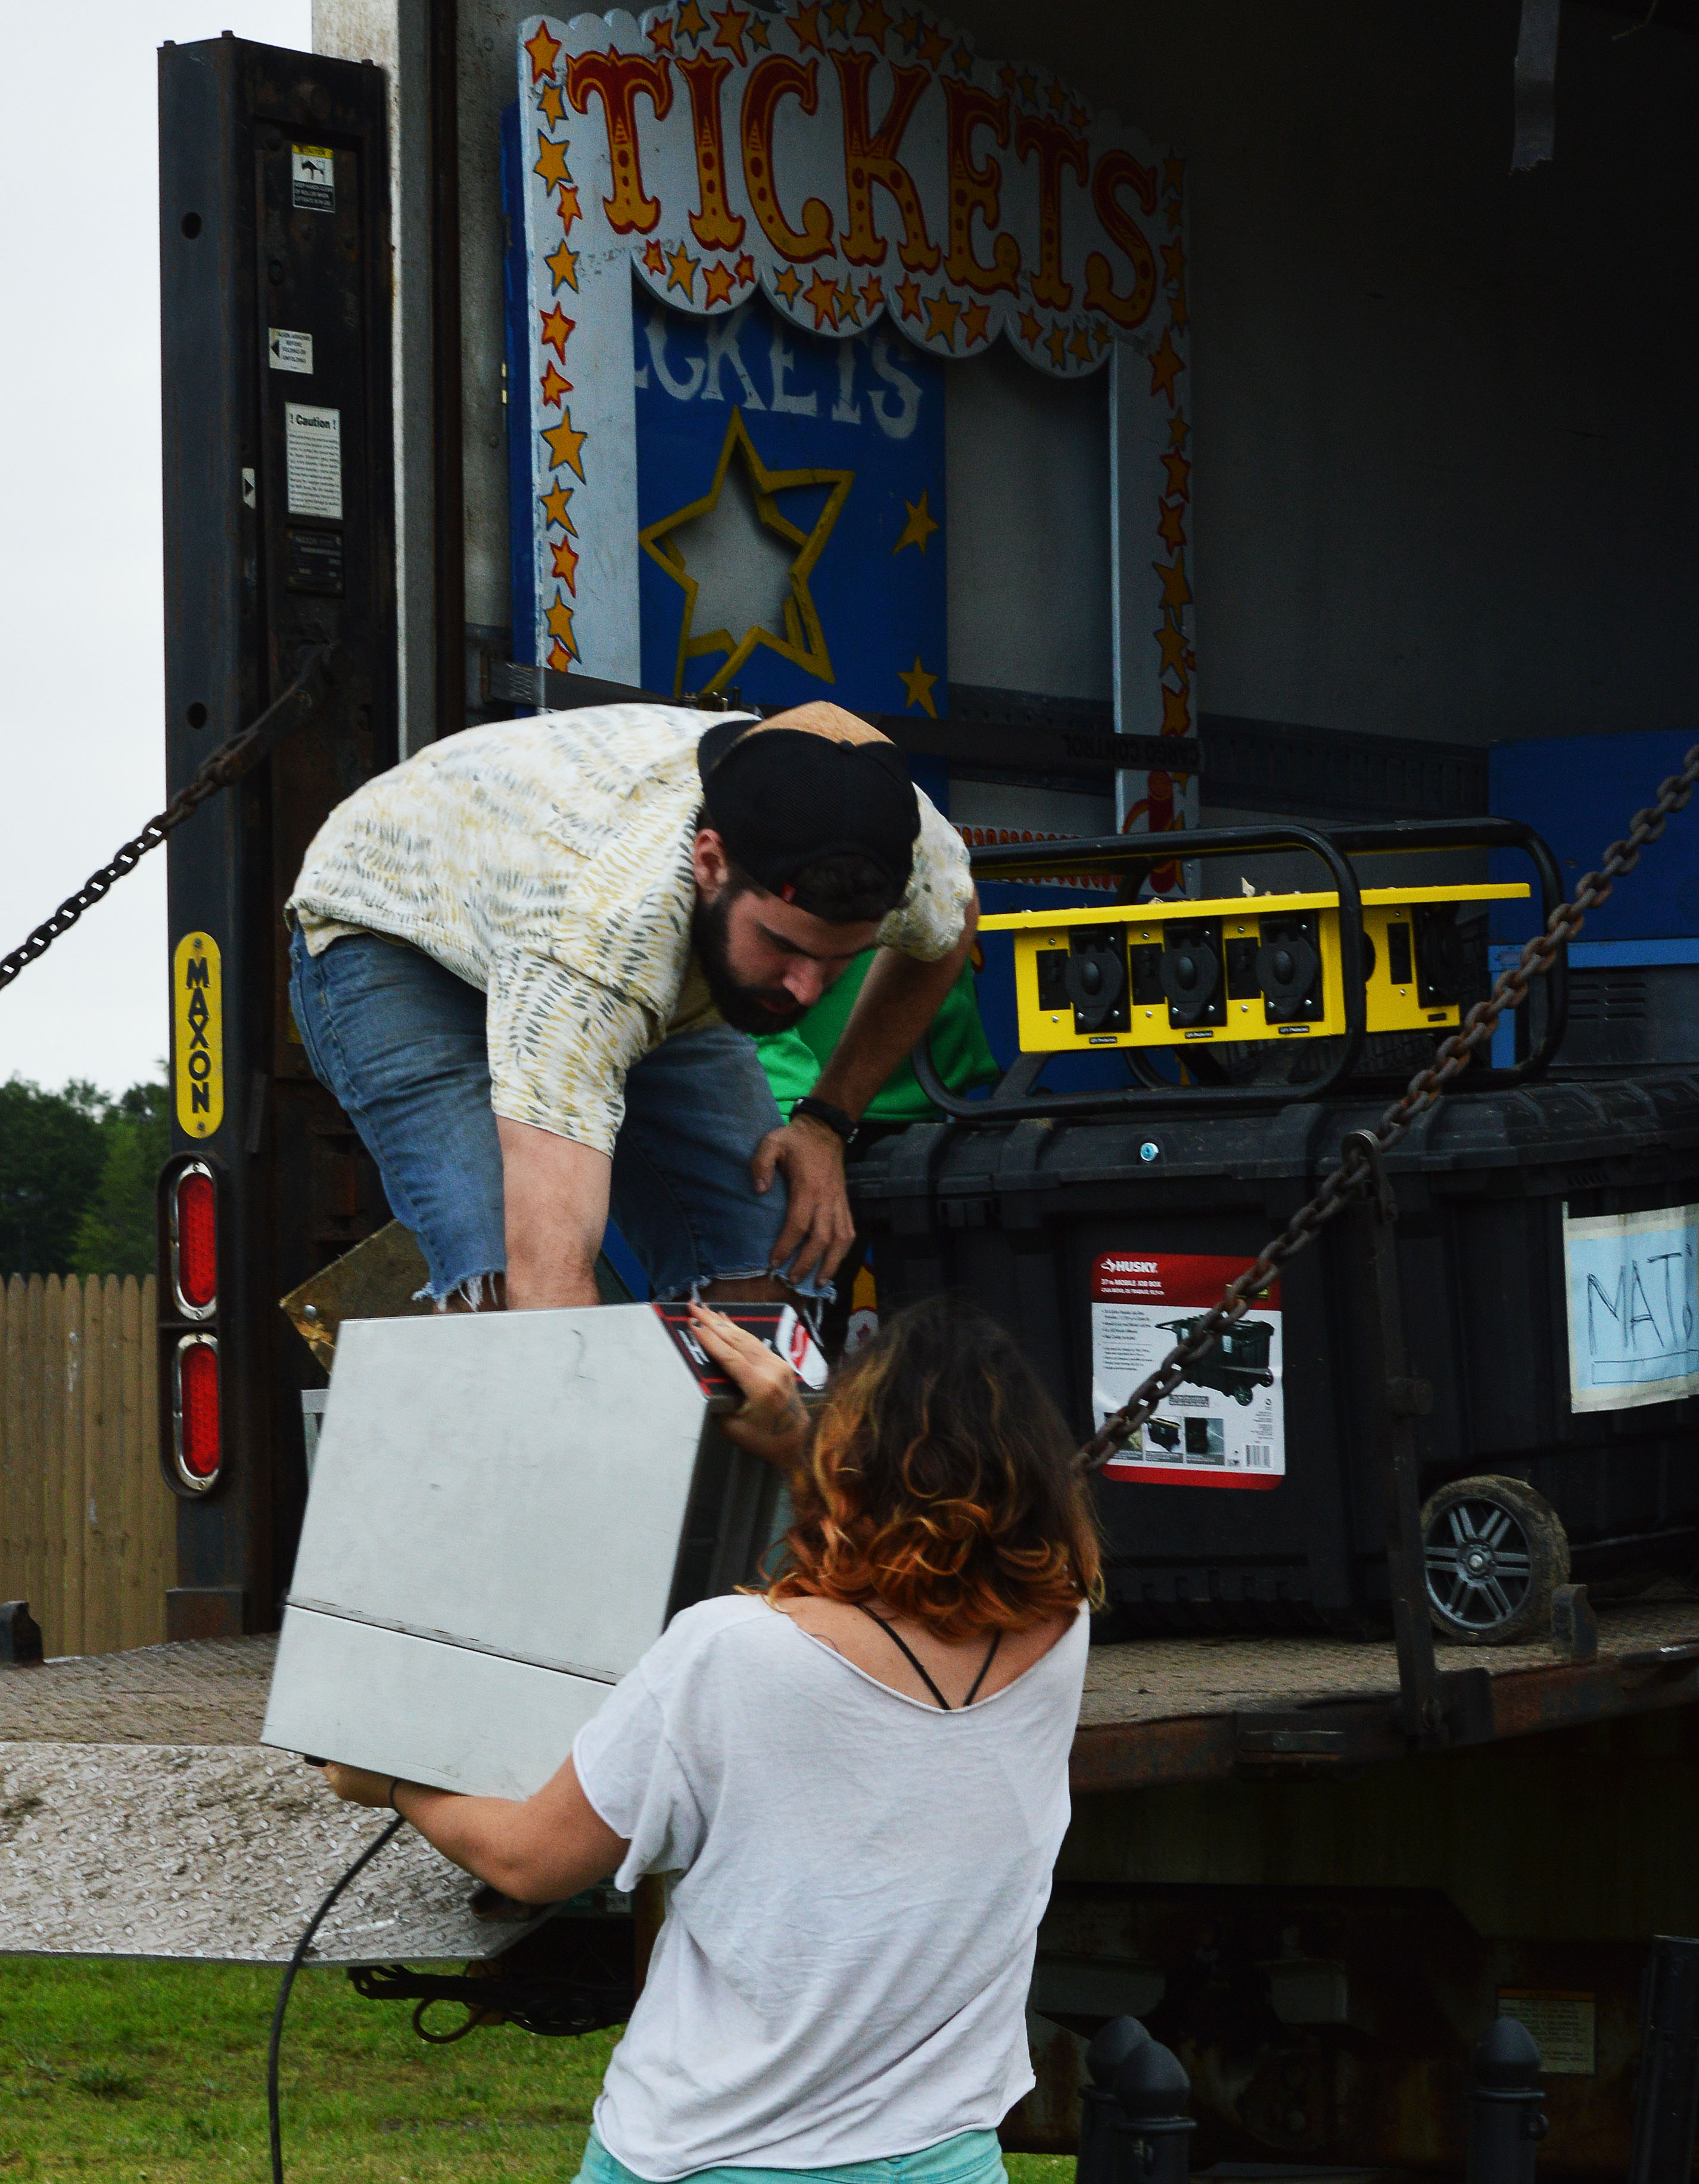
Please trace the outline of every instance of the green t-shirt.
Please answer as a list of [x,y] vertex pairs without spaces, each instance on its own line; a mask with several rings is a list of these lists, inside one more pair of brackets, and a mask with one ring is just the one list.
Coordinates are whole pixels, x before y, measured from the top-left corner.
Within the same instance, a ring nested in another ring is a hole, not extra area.
[[[756,1039],[757,1052],[781,1111],[788,1117],[793,1100],[813,1091],[846,1023],[875,953],[870,949],[854,960],[819,1002],[791,1029]],[[931,1050],[935,1065],[946,1088],[958,1095],[1002,1074],[987,1044],[978,1011],[970,961],[945,999],[931,1027]],[[910,1061],[906,1056],[867,1108],[867,1119],[893,1123],[935,1118],[939,1112],[922,1091]]]

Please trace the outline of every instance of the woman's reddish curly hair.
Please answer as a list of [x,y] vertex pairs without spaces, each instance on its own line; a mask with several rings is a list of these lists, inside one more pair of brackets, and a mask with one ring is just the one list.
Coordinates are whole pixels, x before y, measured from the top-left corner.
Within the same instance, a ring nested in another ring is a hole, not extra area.
[[857,1604],[876,1600],[894,1614],[919,1619],[947,1640],[1025,1628],[1100,1597],[1100,1552],[1093,1504],[1065,1422],[1009,1334],[976,1306],[943,1296],[901,1312],[838,1371],[817,1418],[808,1467],[791,1481],[796,1519],[788,1535],[790,1564],[767,1592],[770,1601],[811,1595]]

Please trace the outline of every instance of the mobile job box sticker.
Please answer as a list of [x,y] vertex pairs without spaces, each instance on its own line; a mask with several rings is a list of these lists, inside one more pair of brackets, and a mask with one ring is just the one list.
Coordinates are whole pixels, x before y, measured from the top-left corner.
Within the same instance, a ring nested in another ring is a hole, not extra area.
[[[1135,1482],[1255,1489],[1273,1487],[1285,1473],[1279,1290],[1277,1283],[1199,1362],[1104,1469],[1104,1478]],[[1126,1251],[1105,1252],[1095,1260],[1092,1280],[1093,1415],[1097,1425],[1121,1404],[1252,1262],[1238,1257]]]

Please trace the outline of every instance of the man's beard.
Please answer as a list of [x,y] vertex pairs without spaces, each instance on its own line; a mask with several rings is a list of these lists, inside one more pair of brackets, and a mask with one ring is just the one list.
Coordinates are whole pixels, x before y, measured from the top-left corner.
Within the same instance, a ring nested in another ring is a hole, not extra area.
[[736,979],[729,962],[729,914],[735,893],[727,886],[711,904],[698,900],[692,913],[692,937],[695,950],[716,1008],[724,1022],[733,1028],[755,1036],[782,1032],[794,1025],[808,1011],[783,988],[757,988]]

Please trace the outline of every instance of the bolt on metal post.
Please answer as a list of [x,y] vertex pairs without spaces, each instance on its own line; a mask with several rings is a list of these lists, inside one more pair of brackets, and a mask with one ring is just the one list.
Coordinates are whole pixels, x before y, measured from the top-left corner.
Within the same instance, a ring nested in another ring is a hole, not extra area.
[[1171,2051],[1154,2042],[1137,2020],[1121,2017],[1102,2028],[1087,2050],[1087,2066],[1093,2082],[1084,2088],[1076,2184],[1185,2184],[1188,2169],[1188,2142],[1196,2123],[1185,2113],[1191,2089],[1186,2071]]
[[1547,2132],[1539,2049],[1525,2026],[1512,2017],[1500,2017],[1475,2046],[1472,2055],[1466,2184],[1532,2184],[1538,2148]]
[[1642,2045],[1629,2173],[1629,2184],[1686,2184],[1691,2176],[1699,2101],[1699,1940],[1657,1936],[1647,1967],[1641,2006]]

